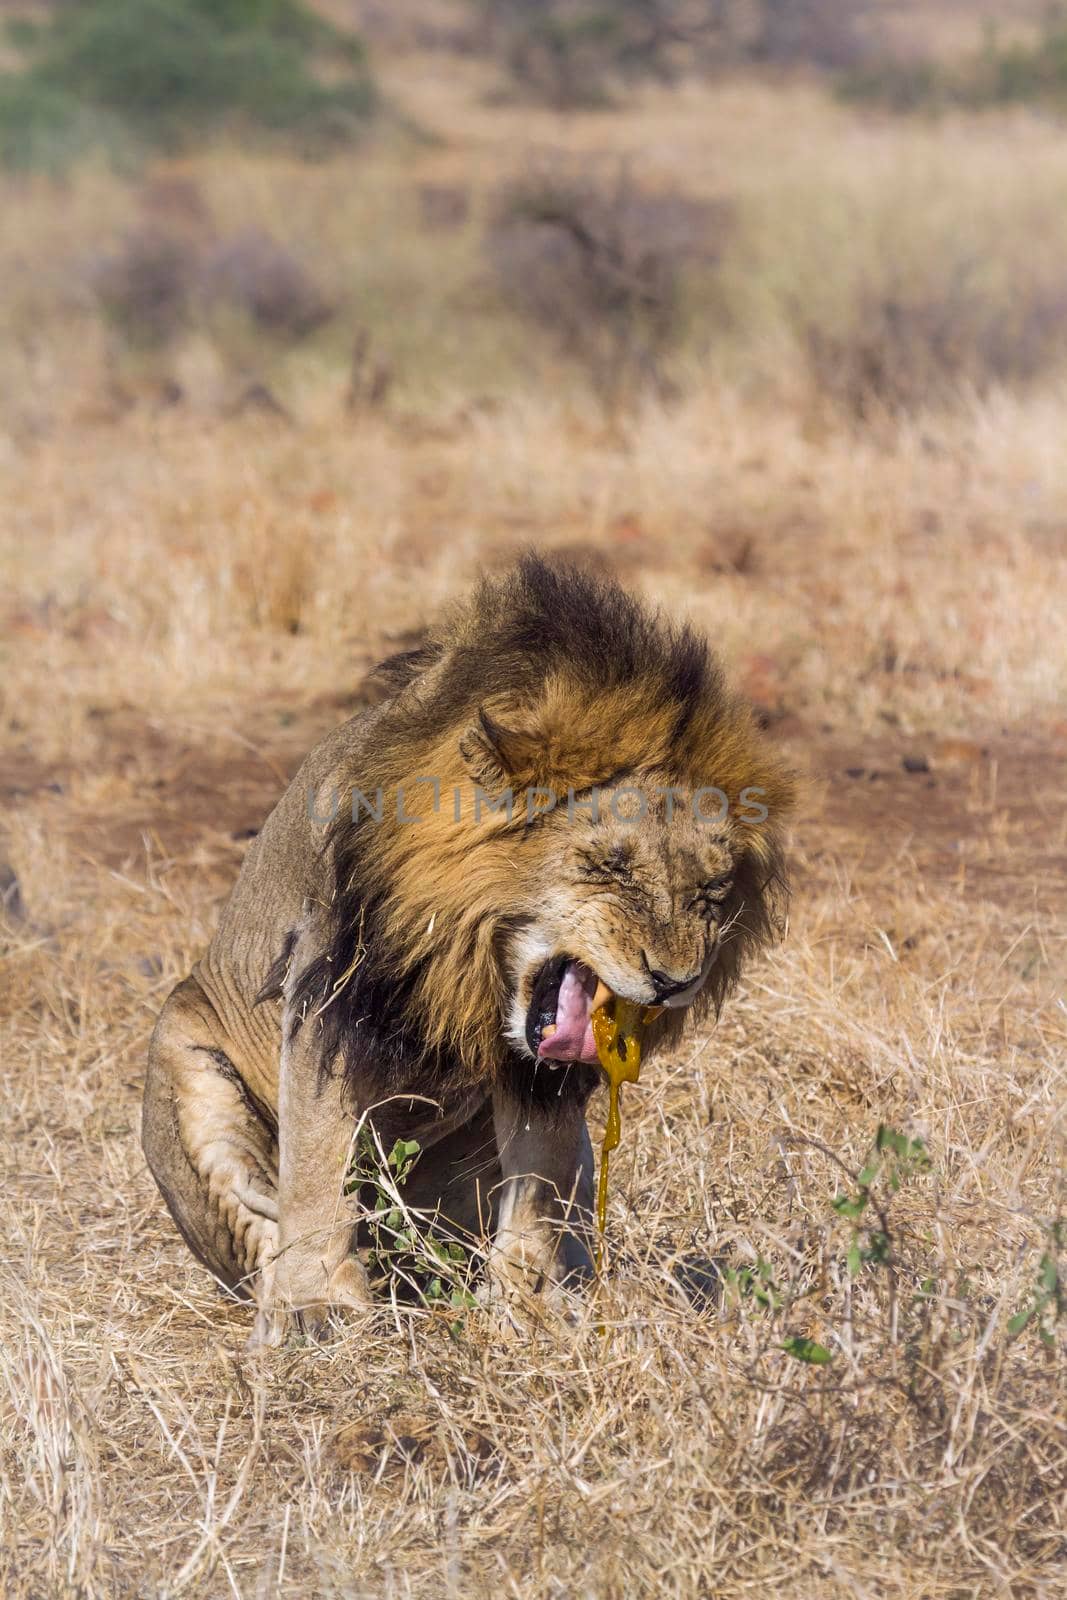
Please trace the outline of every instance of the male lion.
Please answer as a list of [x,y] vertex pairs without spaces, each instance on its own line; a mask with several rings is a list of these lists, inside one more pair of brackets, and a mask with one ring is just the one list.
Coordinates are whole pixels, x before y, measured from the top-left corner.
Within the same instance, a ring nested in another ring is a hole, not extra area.
[[278,1342],[290,1324],[317,1326],[333,1307],[367,1307],[369,1287],[357,1253],[357,1202],[343,1193],[356,1121],[369,1115],[386,1148],[396,1136],[416,1137],[424,1150],[406,1190],[413,1207],[436,1207],[459,1228],[492,1236],[487,1282],[510,1300],[588,1271],[593,1162],[584,1111],[599,1074],[589,1015],[601,983],[620,998],[665,1008],[649,1029],[648,1047],[677,1041],[686,1020],[722,1003],[746,955],[771,935],[784,889],[781,829],[793,795],[786,771],[763,750],[745,705],[729,692],[704,640],[648,613],[616,586],[530,556],[503,580],[487,581],[416,649],[390,659],[377,670],[388,697],[333,733],[311,753],[251,847],[209,950],[167,1000],[150,1043],[142,1137],[149,1165],[187,1244],[223,1285],[257,1300],[256,1341]]

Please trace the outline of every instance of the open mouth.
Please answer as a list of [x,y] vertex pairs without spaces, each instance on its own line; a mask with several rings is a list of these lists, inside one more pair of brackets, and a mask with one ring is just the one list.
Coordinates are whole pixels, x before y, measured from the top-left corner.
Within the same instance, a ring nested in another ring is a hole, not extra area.
[[585,963],[560,955],[545,963],[536,977],[526,1019],[526,1037],[529,1047],[538,1059],[553,1062],[578,1062],[595,1063],[599,1059],[591,1021],[593,1011],[610,999],[612,992]]

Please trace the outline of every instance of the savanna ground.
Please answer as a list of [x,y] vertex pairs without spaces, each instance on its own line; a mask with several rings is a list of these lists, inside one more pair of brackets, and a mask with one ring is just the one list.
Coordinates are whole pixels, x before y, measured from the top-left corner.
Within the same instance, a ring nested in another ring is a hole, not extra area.
[[[1026,107],[903,118],[835,100],[812,74],[745,74],[628,88],[623,105],[557,112],[504,94],[486,62],[385,24],[375,64],[387,115],[357,150],[315,162],[223,145],[126,173],[91,158],[70,176],[1,178],[0,487],[3,509],[3,1252],[0,1264],[0,1587],[6,1596],[888,1596],[907,1600],[1061,1594],[1067,1553],[1067,1411],[1061,1307],[1065,1081],[1067,376],[1057,350],[1067,298],[1067,125]],[[803,775],[788,938],[751,973],[717,1025],[629,1092],[610,1205],[610,1275],[576,1325],[505,1344],[471,1314],[384,1307],[371,1333],[246,1356],[249,1312],[222,1299],[179,1241],[140,1157],[138,1120],[146,1042],[159,1004],[202,949],[248,840],[311,742],[360,703],[365,671],[476,577],[529,545],[595,565],[705,629]],[[598,183],[623,165],[641,194],[681,196],[714,232],[681,264],[676,323],[636,354],[609,325],[599,346],[554,339],[550,311],[502,292],[526,267],[499,242],[500,194],[547,171]],[[200,309],[130,294],[131,258],[158,229],[195,255],[225,236],[279,240],[324,311],[296,331],[232,307]],[[722,1262],[727,1289],[710,1303],[681,1291],[676,1267],[694,1257]],[[940,50],[981,8],[943,5],[921,21]],[[880,1124],[915,1142],[869,1160]]]

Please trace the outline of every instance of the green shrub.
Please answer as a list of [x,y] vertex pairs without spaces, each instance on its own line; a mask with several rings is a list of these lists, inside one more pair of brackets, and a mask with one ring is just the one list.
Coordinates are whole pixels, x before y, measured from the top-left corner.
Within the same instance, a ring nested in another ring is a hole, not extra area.
[[[175,147],[220,129],[257,130],[295,137],[309,152],[353,136],[373,106],[373,89],[358,40],[329,28],[297,0],[94,0],[56,13],[51,25],[30,43],[27,71],[0,86],[0,132],[5,158],[22,165],[53,164],[53,154],[75,148],[98,128],[122,128],[142,144]],[[314,76],[314,57],[329,55],[340,70],[327,85]]]
[[404,1188],[422,1153],[419,1141],[397,1138],[387,1156],[372,1127],[361,1122],[345,1191],[359,1194],[362,1217],[361,1238],[372,1285],[404,1301],[456,1311],[461,1315],[452,1325],[453,1335],[461,1331],[463,1314],[478,1304],[471,1287],[478,1254],[471,1239],[462,1243],[445,1219],[434,1213],[412,1210],[405,1200]]
[[992,40],[988,43],[980,58],[975,76],[975,91],[973,97],[981,103],[1006,103],[1045,100],[1067,102],[1067,20],[1062,15],[1049,17],[1039,40],[1031,46],[1014,45],[999,50]]
[[80,104],[77,100],[28,74],[8,74],[0,75],[0,164],[16,170],[42,170],[56,172],[63,170],[89,145],[117,145],[122,140],[122,126],[116,119]]

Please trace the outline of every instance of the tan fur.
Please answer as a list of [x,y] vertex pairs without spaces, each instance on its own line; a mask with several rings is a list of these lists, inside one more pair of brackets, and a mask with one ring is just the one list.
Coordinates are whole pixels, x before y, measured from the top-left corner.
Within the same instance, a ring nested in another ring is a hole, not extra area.
[[[466,1226],[491,1213],[500,1226],[491,1266],[498,1281],[531,1285],[586,1266],[592,1167],[582,1110],[588,1087],[569,1093],[565,1114],[537,1091],[553,1068],[530,1055],[523,1022],[539,966],[559,954],[587,963],[615,992],[651,1003],[657,978],[690,985],[696,1008],[721,1002],[746,954],[773,931],[782,880],[782,829],[793,788],[699,642],[649,617],[618,592],[531,562],[501,584],[487,586],[449,617],[420,654],[380,669],[394,691],[382,705],[339,730],[310,756],[253,845],[209,951],[164,1008],[150,1054],[143,1139],[150,1164],[189,1244],[228,1287],[258,1294],[261,1338],[281,1338],[289,1314],[318,1318],[331,1304],[366,1305],[368,1291],[352,1252],[358,1220],[340,1194],[355,1119],[389,1095],[431,1094],[440,1106],[400,1121],[427,1149],[417,1170],[420,1192],[444,1191]],[[728,816],[708,823],[694,812],[696,792],[713,786],[729,798]],[[350,793],[381,787],[382,820],[351,820]],[[477,1197],[454,1181],[465,1137],[480,1172]],[[665,1011],[649,1042],[676,1038],[692,1007]],[[473,1153],[490,1114],[496,1142],[488,1177]],[[528,789],[553,790],[556,808],[529,820],[525,802]],[[622,789],[637,790],[646,814],[639,826],[628,823]],[[513,791],[513,815],[489,807]],[[753,821],[753,788],[768,815]],[[599,820],[590,817],[591,791],[598,791]],[[573,601],[573,633],[560,614]],[[721,884],[713,904],[700,887]],[[580,1086],[585,1068],[563,1074]]]

